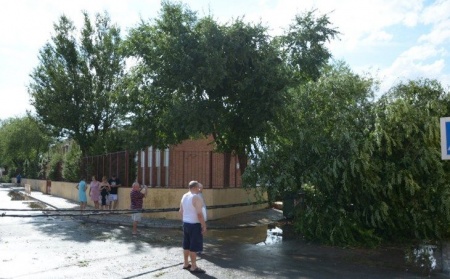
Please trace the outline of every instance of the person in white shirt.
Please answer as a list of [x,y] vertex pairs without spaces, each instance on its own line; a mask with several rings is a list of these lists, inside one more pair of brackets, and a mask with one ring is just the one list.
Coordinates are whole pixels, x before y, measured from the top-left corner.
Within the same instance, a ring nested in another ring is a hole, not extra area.
[[[183,195],[180,205],[180,213],[182,217],[183,225],[183,249],[184,263],[183,268],[193,273],[206,273],[203,269],[199,268],[196,263],[197,253],[203,250],[203,235],[207,230],[206,223],[202,211],[203,203],[203,199],[198,195],[200,191],[200,183],[197,181],[191,181],[189,184],[189,192]],[[189,265],[189,257],[191,262]]]

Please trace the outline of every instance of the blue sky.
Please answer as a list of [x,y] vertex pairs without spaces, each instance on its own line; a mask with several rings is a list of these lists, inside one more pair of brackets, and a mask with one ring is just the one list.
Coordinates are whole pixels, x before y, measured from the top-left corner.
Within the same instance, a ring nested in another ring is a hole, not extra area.
[[[185,0],[184,3],[201,16],[211,14],[219,21],[224,23],[241,16],[248,22],[261,22],[270,28],[270,32],[275,35],[281,33],[283,28],[287,28],[296,14],[313,9],[317,10],[318,14],[328,14],[331,22],[341,33],[339,40],[332,41],[329,46],[335,60],[344,60],[356,73],[369,73],[381,81],[379,96],[399,82],[411,79],[430,78],[439,80],[445,88],[450,89],[450,0],[425,1],[421,0],[374,0],[368,1],[352,0],[192,0]],[[26,85],[30,82],[29,75],[38,64],[38,51],[50,38],[53,31],[53,25],[63,13],[80,26],[82,16],[81,11],[86,10],[93,16],[106,10],[110,14],[111,20],[122,28],[122,34],[126,34],[127,29],[137,24],[141,18],[145,19],[156,18],[160,8],[160,0],[4,0],[0,12],[0,119],[23,116],[27,110],[34,110],[30,103]]]

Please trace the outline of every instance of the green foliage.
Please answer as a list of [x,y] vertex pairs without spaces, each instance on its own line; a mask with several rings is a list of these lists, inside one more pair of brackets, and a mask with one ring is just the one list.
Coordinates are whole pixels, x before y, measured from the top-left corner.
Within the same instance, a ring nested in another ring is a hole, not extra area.
[[43,127],[37,120],[30,116],[19,118],[14,118],[8,119],[2,122],[0,128],[0,151],[1,165],[8,168],[10,171],[12,176],[14,176],[21,172],[23,176],[31,178],[37,178],[39,170],[39,162],[42,155],[47,150],[51,140],[48,134]]
[[39,172],[37,178],[40,179],[47,179],[48,177],[48,165],[50,160],[49,155],[49,151],[47,151],[47,153],[42,155],[40,158],[38,165],[39,167]]
[[359,246],[363,245],[367,247],[375,247],[379,245],[382,239],[378,236],[374,230],[361,225],[357,215],[353,208],[349,206],[338,208],[339,205],[328,199],[317,189],[313,185],[304,184],[302,188],[305,194],[305,198],[307,202],[306,206],[307,210],[297,212],[295,227],[296,231],[314,241],[318,241],[324,244],[330,245],[349,246]]
[[449,164],[440,159],[439,117],[447,115],[448,95],[437,82],[426,80],[413,81],[393,87],[390,92],[375,102],[371,90],[375,84],[372,79],[357,76],[341,63],[324,71],[318,80],[292,90],[292,103],[283,123],[272,137],[271,145],[265,145],[264,149],[244,177],[245,182],[251,184],[259,183],[275,196],[281,197],[287,192],[302,190],[306,195],[306,201],[295,220],[297,229],[308,239],[336,245],[375,245],[383,240],[422,239],[437,239],[448,236],[449,214]]
[[[296,17],[297,23],[283,39],[272,39],[267,32],[267,28],[259,24],[249,24],[238,18],[226,24],[219,24],[210,16],[198,18],[196,14],[181,4],[163,2],[160,17],[148,23],[143,22],[131,31],[127,41],[127,48],[129,55],[138,58],[139,63],[133,70],[126,83],[130,93],[129,103],[134,106],[131,121],[142,141],[142,145],[162,146],[175,143],[195,135],[213,136],[215,145],[218,151],[238,154],[241,173],[245,170],[248,155],[263,141],[286,106],[287,96],[286,87],[292,62],[303,67],[296,72],[311,72],[304,75],[311,76],[326,63],[330,55],[323,43],[334,37],[335,32],[328,28],[329,23],[326,17],[316,20],[311,11],[303,22],[301,17]],[[305,30],[300,36],[293,35],[297,29]],[[289,54],[281,52],[295,48]],[[143,123],[148,123],[143,129]],[[311,60],[314,55],[317,59]]]
[[55,33],[51,40],[41,50],[39,54],[39,64],[33,71],[31,75],[32,81],[29,85],[29,92],[37,114],[44,124],[57,136],[74,139],[80,146],[83,153],[89,152],[92,144],[102,139],[104,135],[111,129],[121,125],[120,104],[118,100],[122,78],[124,74],[125,61],[121,51],[121,44],[120,29],[110,23],[109,16],[97,14],[95,18],[95,24],[92,24],[87,13],[83,13],[84,23],[78,40],[76,34],[76,29],[72,21],[65,16],[61,16],[58,23],[54,25]]
[[394,87],[378,102],[376,110],[377,121],[374,136],[377,146],[376,153],[380,161],[380,199],[384,200],[388,209],[387,214],[382,217],[385,228],[379,232],[384,238],[431,239],[438,239],[448,235],[450,197],[449,178],[449,162],[440,160],[440,139],[439,118],[448,115],[448,95],[438,82],[429,80],[419,80],[400,84]]
[[48,166],[48,177],[50,180],[57,181],[61,181],[63,180],[62,171],[63,157],[62,152],[53,152]]
[[101,154],[111,153],[119,151],[128,150],[136,150],[133,131],[129,129],[123,128],[125,129],[119,128],[115,128],[109,130],[103,134],[103,136],[96,141],[92,143],[91,148],[91,153],[96,155]]
[[[324,70],[317,82],[310,82],[291,91],[291,105],[285,115],[285,119],[278,128],[271,145],[267,145],[255,164],[251,168],[254,175],[244,176],[244,182],[254,183],[256,178],[262,186],[280,196],[287,192],[302,190],[307,185],[314,185],[315,192],[307,196],[306,210],[297,217],[299,227],[306,230],[302,232],[306,238],[334,244],[353,243],[362,239],[371,239],[370,243],[376,242],[377,237],[372,232],[372,226],[362,226],[358,222],[364,207],[372,202],[371,195],[376,192],[376,183],[378,179],[376,172],[378,165],[370,160],[373,147],[367,140],[374,125],[372,116],[373,80],[353,74],[346,65],[339,63]],[[328,223],[336,219],[338,223]]]
[[309,11],[300,15],[296,15],[294,20],[287,30],[284,35],[280,36],[279,40],[284,58],[292,74],[290,81],[296,85],[309,81],[317,81],[321,74],[322,68],[326,66],[332,55],[329,50],[325,47],[325,43],[329,42],[338,36],[339,32],[335,29],[329,27],[331,24],[327,15],[316,17],[315,11]]
[[62,171],[62,175],[65,181],[70,181],[74,182],[79,181],[80,178],[82,174],[81,173],[81,162],[82,154],[81,150],[77,144],[73,143],[70,144],[69,150],[64,156]]

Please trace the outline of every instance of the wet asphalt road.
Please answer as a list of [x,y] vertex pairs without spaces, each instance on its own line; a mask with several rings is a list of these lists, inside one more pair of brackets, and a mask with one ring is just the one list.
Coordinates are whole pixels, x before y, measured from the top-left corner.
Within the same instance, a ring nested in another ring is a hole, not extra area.
[[[182,269],[181,230],[173,229],[141,229],[139,237],[132,237],[130,227],[89,223],[73,217],[53,216],[49,217],[26,217],[22,218],[0,217],[0,278],[178,278],[405,278],[425,278],[419,274],[413,273],[397,266],[388,266],[381,260],[383,256],[375,254],[367,255],[380,258],[380,265],[368,261],[352,251],[329,247],[319,247],[303,243],[298,240],[289,240],[269,245],[255,245],[265,238],[267,227],[211,231],[205,236],[205,254],[199,258],[198,265],[207,271],[206,275],[196,275]],[[0,208],[30,209],[28,201],[12,201],[8,194],[8,189],[0,188]],[[434,274],[431,278],[450,278],[440,274]]]

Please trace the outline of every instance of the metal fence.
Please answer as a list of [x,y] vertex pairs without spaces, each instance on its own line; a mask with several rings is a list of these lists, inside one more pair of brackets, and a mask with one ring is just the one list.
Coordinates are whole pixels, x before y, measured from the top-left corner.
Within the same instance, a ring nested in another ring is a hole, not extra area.
[[210,151],[205,151],[201,152],[195,151],[180,151],[172,153],[173,163],[170,169],[171,185],[187,185],[190,180],[198,180],[203,184],[205,188],[216,188],[239,187],[241,186],[241,179],[237,157],[227,153],[218,153]]
[[103,175],[110,177],[115,174],[121,179],[123,186],[131,186],[134,181],[153,187],[186,188],[190,180],[196,180],[201,182],[205,188],[217,188],[240,187],[242,184],[238,160],[236,156],[226,153],[218,153],[211,151],[180,151],[168,149],[162,150],[149,148],[135,153],[127,151],[118,152],[102,155],[86,157],[83,160],[83,169],[89,181],[93,174],[99,181]]
[[87,157],[83,158],[82,163],[83,176],[87,178],[90,182],[90,178],[94,175],[96,176],[97,180],[101,180],[102,177],[105,176],[109,178],[114,174],[120,179],[123,186],[131,186],[132,182],[134,181],[135,175],[132,171],[136,168],[133,167],[134,161],[134,157],[130,157],[129,151],[123,151],[101,155]]

